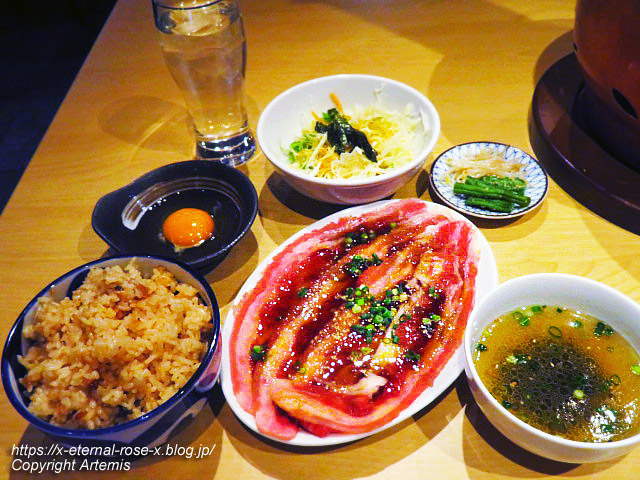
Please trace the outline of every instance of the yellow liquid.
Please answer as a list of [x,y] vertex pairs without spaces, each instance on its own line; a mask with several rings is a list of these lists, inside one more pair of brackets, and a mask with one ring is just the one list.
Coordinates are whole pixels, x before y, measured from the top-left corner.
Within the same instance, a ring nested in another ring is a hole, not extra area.
[[524,308],[503,315],[487,327],[475,347],[474,362],[480,378],[492,394],[508,411],[537,429],[572,440],[588,442],[603,442],[624,439],[637,433],[640,429],[640,375],[633,373],[632,368],[640,363],[640,356],[621,335],[594,317],[558,306],[537,306]]
[[206,8],[183,12],[179,11],[171,12],[171,21],[173,25],[169,33],[159,32],[160,42],[168,68],[182,92],[197,133],[204,140],[220,140],[245,132],[248,128],[247,114],[244,105],[244,73],[246,58],[246,45],[242,20],[237,10],[223,2]]

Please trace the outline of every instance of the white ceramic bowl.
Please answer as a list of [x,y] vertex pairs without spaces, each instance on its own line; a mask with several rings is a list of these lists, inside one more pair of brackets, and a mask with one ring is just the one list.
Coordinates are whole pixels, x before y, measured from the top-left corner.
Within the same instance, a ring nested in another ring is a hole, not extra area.
[[590,443],[567,440],[541,431],[530,426],[510,413],[500,405],[480,380],[472,359],[473,350],[485,327],[501,315],[522,306],[537,304],[560,305],[574,308],[595,316],[613,327],[616,332],[624,336],[640,352],[640,305],[616,290],[601,283],[581,277],[565,274],[542,273],[519,277],[506,282],[497,287],[476,306],[469,317],[464,339],[465,370],[474,398],[490,422],[504,435],[523,448],[543,457],[558,461],[573,463],[585,463],[605,461],[627,453],[640,443],[640,434],[622,440],[605,443]]
[[[290,186],[301,193],[314,199],[337,204],[358,204],[371,202],[389,196],[405,184],[422,169],[429,154],[433,149],[440,133],[440,122],[438,114],[432,103],[417,90],[395,80],[370,75],[343,74],[314,79],[295,86],[285,91],[270,102],[260,116],[257,128],[257,139],[263,152]],[[379,98],[383,107],[390,110],[403,111],[410,104],[421,114],[427,128],[420,128],[418,134],[420,139],[418,151],[410,162],[391,172],[376,177],[351,180],[339,179],[323,179],[310,176],[291,166],[284,151],[309,123],[311,110],[319,114],[334,107],[329,95],[335,93],[348,113],[354,106],[365,107],[372,104]]]

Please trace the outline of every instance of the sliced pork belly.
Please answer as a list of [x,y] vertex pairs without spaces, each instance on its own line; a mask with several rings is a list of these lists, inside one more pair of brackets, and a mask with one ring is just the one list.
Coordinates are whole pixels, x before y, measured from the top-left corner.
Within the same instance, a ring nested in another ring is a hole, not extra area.
[[472,231],[467,222],[451,220],[418,200],[405,200],[357,217],[348,217],[299,238],[275,257],[254,289],[246,295],[234,309],[235,322],[230,345],[233,387],[241,407],[255,415],[259,431],[282,440],[292,439],[300,427],[322,436],[332,432],[367,432],[382,426],[410,404],[434,379],[459,345],[468,313],[472,305],[477,258]]

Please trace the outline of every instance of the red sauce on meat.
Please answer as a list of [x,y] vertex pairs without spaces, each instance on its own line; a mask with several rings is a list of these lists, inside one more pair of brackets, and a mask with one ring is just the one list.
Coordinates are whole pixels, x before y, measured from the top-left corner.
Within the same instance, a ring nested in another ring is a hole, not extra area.
[[287,275],[281,279],[280,284],[277,289],[277,296],[270,301],[265,303],[259,314],[259,322],[257,326],[258,334],[255,344],[267,344],[272,337],[275,330],[280,327],[292,305],[300,302],[304,299],[297,296],[299,291],[318,277],[325,268],[333,263],[335,259],[341,253],[336,249],[322,249],[313,253]]
[[[344,229],[335,239],[323,239],[334,247],[315,250],[309,242],[310,253],[303,261],[288,268],[282,268],[275,285],[262,285],[272,292],[258,310],[254,345],[264,345],[267,351],[278,337],[286,341],[287,348],[267,363],[276,380],[265,379],[252,361],[253,379],[261,379],[262,398],[274,398],[274,390],[267,390],[270,381],[277,381],[281,389],[299,400],[281,404],[287,410],[305,404],[315,404],[341,412],[345,417],[330,427],[308,417],[288,412],[290,421],[321,436],[346,427],[350,431],[375,427],[380,420],[371,420],[381,406],[395,400],[400,409],[429,384],[430,373],[437,374],[458,344],[474,292],[457,290],[463,275],[459,266],[466,261],[470,239],[469,227],[439,215],[433,215],[411,225],[403,225],[395,211]],[[368,285],[376,285],[375,301],[365,292],[366,304],[356,304],[352,291],[363,284],[362,276]],[[455,301],[463,302],[463,319],[447,317],[446,304]],[[386,344],[392,343],[391,358],[371,366],[371,361],[380,346],[385,353]],[[414,201],[404,201],[407,211],[425,209]],[[399,317],[397,311],[406,301],[409,317]],[[432,272],[425,262],[431,262],[432,255],[440,263]],[[437,226],[432,237],[424,235],[427,225]],[[286,411],[274,404],[271,408],[277,417]],[[386,292],[399,284],[402,295]],[[439,349],[440,342],[453,336],[453,341]],[[429,280],[416,280],[414,271],[421,268],[423,272],[418,278]],[[436,288],[437,295],[427,295],[429,287]],[[466,271],[475,275],[475,265],[471,264]],[[448,291],[455,292],[461,298],[449,298]],[[384,305],[387,311],[371,313]],[[426,378],[416,383],[416,375],[422,375]],[[278,436],[277,429],[264,432]],[[413,286],[406,287],[405,282],[413,279]],[[331,421],[340,419],[326,412]],[[382,387],[378,377],[387,381]],[[434,285],[424,285],[421,281],[428,281]]]

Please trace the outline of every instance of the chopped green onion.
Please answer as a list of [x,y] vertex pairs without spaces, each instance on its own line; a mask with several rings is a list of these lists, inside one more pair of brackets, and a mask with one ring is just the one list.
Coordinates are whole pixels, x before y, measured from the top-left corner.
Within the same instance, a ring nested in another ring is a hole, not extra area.
[[632,365],[630,368],[631,372],[637,375],[640,375],[640,365]]
[[521,326],[527,326],[530,324],[530,320],[528,316],[524,315],[522,312],[518,311],[514,311],[513,313],[512,311],[512,317],[518,321]]
[[549,335],[550,335],[555,338],[561,338],[562,336],[562,332],[559,328],[555,326],[551,326],[548,330]]
[[364,334],[366,330],[366,328],[362,325],[355,324],[351,326],[351,330],[355,332],[360,334]]
[[411,361],[419,361],[420,357],[417,353],[412,350],[407,350],[407,352],[405,354],[405,359]]
[[506,357],[506,360],[508,363],[517,364],[518,362],[517,358],[513,355],[510,355]]
[[357,314],[361,312],[362,311],[362,307],[360,305],[356,304],[351,309],[352,313]]
[[506,409],[508,410],[511,409],[512,406],[511,403],[505,400],[503,401],[502,402],[502,406]]
[[298,373],[303,374],[305,374],[307,372],[307,368],[303,366],[298,369]]
[[482,352],[486,351],[487,350],[487,346],[482,343],[478,343],[476,346],[476,350]]
[[569,324],[571,327],[576,328],[582,328],[583,326],[582,322],[578,320],[572,320]]
[[389,225],[391,229],[393,229],[397,227],[399,225],[395,222],[391,222]]
[[384,344],[388,344],[392,343],[392,342],[391,338],[386,337],[382,340]]
[[250,355],[251,359],[257,362],[258,361],[264,361],[266,357],[267,352],[265,347],[261,345],[254,345],[250,351]]
[[557,309],[556,307],[556,311],[559,313],[562,313],[563,311],[563,309],[559,307]]
[[609,378],[610,383],[617,386],[620,385],[621,381],[621,379],[616,373]]
[[577,389],[573,391],[573,395],[576,399],[580,400],[584,398],[585,395],[583,391],[579,389]]
[[391,336],[392,341],[394,344],[398,344],[400,339],[397,335],[393,334]]
[[297,292],[297,296],[300,298],[302,298],[306,296],[308,292],[308,288],[307,287],[303,287]]
[[594,335],[599,336],[601,336],[605,329],[605,325],[606,326],[603,322],[599,321],[596,326],[594,330]]
[[542,307],[538,305],[535,305],[531,307],[532,312],[537,313],[541,313],[542,311]]
[[373,349],[365,346],[366,347],[361,347],[361,352],[366,355],[373,352]]

